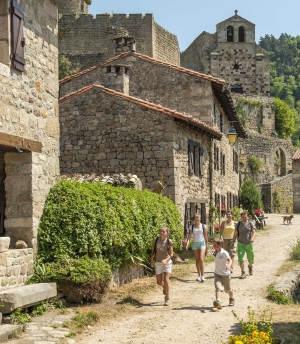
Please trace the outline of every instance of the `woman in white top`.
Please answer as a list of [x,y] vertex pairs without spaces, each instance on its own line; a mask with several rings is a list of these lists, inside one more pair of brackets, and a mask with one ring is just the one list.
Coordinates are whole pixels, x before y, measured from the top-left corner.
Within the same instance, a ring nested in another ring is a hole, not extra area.
[[201,223],[201,219],[200,214],[196,213],[192,219],[194,220],[194,224],[189,228],[189,234],[186,246],[187,251],[188,250],[189,242],[192,236],[193,237],[192,248],[196,262],[196,266],[198,274],[197,281],[201,282],[205,282],[204,273],[204,259],[207,253],[208,247],[208,239],[206,225]]

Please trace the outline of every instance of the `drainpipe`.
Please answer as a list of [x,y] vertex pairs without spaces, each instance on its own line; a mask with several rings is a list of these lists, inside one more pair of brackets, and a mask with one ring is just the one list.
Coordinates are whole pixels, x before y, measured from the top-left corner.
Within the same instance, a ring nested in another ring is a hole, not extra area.
[[213,204],[213,162],[213,139],[211,138],[209,142],[209,177],[210,175],[209,184],[209,194],[210,192],[209,199],[210,197],[209,204],[209,230],[211,236],[213,232],[212,224],[212,220],[213,216],[211,209],[211,205]]

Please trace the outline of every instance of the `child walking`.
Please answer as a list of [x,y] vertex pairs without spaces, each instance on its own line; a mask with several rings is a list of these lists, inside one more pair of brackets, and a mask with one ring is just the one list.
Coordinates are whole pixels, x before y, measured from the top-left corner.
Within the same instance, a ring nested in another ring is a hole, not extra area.
[[197,213],[193,216],[194,224],[190,226],[189,230],[189,234],[186,245],[186,250],[188,250],[190,240],[193,236],[192,249],[194,254],[198,276],[196,280],[200,282],[205,282],[204,271],[204,259],[207,253],[208,247],[208,239],[206,225],[201,223],[201,215]]
[[233,296],[233,292],[230,285],[230,274],[232,262],[229,253],[222,248],[223,241],[219,238],[215,238],[212,243],[214,250],[215,250],[213,254],[215,262],[214,282],[215,286],[216,295],[216,299],[212,305],[218,309],[222,309],[220,298],[221,292],[224,291],[229,294],[229,306],[234,306],[235,301]]
[[167,306],[169,305],[169,296],[170,290],[169,277],[172,270],[172,261],[171,257],[173,254],[173,243],[168,237],[170,231],[168,227],[162,227],[160,230],[160,236],[155,239],[154,246],[150,261],[151,266],[154,266],[154,256],[155,258],[155,269],[157,284],[163,287],[163,293],[165,296],[164,305]]

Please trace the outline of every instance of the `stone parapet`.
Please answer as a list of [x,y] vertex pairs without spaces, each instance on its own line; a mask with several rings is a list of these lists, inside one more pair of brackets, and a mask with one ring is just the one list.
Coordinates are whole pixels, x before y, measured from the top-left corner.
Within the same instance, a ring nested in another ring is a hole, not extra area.
[[34,272],[34,265],[33,248],[27,248],[25,249],[11,249],[6,252],[0,253],[0,291],[13,288],[18,287],[26,283],[30,276],[32,276]]
[[287,297],[292,299],[297,297],[299,293],[300,283],[300,268],[286,273],[282,276],[280,277],[280,281],[275,284],[274,286],[275,290],[280,292],[284,294]]
[[286,213],[293,213],[293,195],[292,180],[293,176],[291,173],[283,177],[279,177],[269,183],[262,184],[258,184],[257,187],[261,193],[265,211],[269,212]]

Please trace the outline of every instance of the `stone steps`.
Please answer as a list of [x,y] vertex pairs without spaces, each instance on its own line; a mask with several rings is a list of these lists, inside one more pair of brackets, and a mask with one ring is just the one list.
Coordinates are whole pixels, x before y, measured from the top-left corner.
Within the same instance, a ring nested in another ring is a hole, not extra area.
[[21,333],[23,329],[23,325],[13,325],[3,324],[5,325],[0,325],[0,343],[3,343],[9,340],[10,339],[17,337]]

